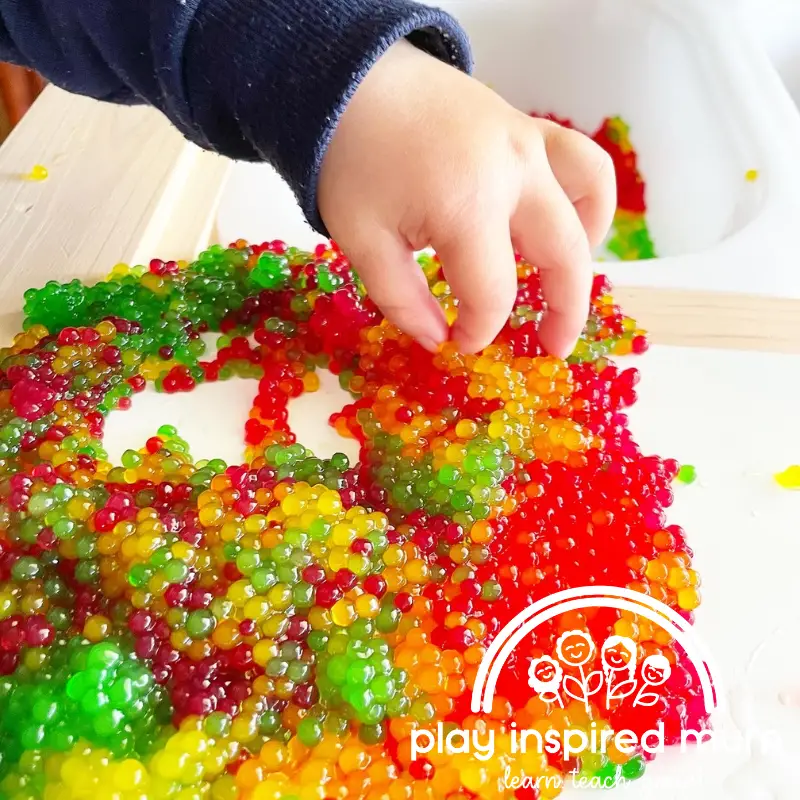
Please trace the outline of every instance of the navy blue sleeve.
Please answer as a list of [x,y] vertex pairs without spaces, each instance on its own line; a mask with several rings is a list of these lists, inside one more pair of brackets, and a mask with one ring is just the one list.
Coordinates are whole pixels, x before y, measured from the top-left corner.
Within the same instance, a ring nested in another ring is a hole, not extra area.
[[36,69],[51,82],[70,91],[117,103],[147,103],[161,110],[186,137],[205,148],[236,159],[271,162],[295,192],[310,223],[322,233],[327,233],[317,211],[316,188],[321,161],[342,111],[364,75],[390,45],[404,37],[435,56],[467,71],[472,67],[466,35],[448,14],[408,0],[0,0],[0,59]]

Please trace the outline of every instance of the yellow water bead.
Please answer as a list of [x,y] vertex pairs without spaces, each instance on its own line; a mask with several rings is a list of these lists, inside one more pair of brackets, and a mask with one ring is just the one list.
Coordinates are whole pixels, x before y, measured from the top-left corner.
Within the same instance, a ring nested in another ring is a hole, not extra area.
[[207,505],[199,509],[198,514],[198,519],[201,525],[206,528],[214,526],[222,522],[224,515],[224,509],[218,505]]
[[668,566],[658,559],[649,561],[645,570],[645,576],[651,581],[659,583],[666,583],[669,576],[670,570]]
[[356,598],[354,602],[355,613],[361,618],[372,619],[376,618],[379,612],[381,607],[379,599],[374,595],[365,593]]
[[352,624],[358,616],[354,603],[349,598],[345,597],[338,600],[331,608],[331,619],[334,624],[342,627],[346,627]]
[[89,616],[84,624],[83,631],[83,636],[92,642],[99,642],[105,639],[111,634],[113,627],[111,620],[106,616],[97,614]]
[[312,628],[316,630],[325,630],[331,627],[332,622],[330,612],[330,610],[319,606],[315,606],[310,609],[308,615],[308,621]]
[[266,597],[258,596],[247,601],[244,606],[242,611],[244,619],[250,619],[259,622],[271,612],[272,608],[271,602]]
[[253,647],[253,659],[259,666],[263,666],[272,658],[277,657],[279,650],[278,646],[274,640],[265,638],[257,642]]
[[408,558],[401,544],[393,544],[388,546],[382,556],[383,563],[388,567],[403,566],[406,562]]
[[421,584],[427,582],[430,574],[430,567],[426,561],[420,558],[415,558],[407,563],[403,570],[406,579],[412,583]]
[[677,602],[681,609],[688,611],[692,611],[698,608],[701,604],[701,593],[693,586],[678,591],[677,596]]
[[76,495],[68,500],[66,506],[66,511],[70,518],[77,521],[85,521],[89,519],[94,512],[95,508],[94,504],[90,499]]

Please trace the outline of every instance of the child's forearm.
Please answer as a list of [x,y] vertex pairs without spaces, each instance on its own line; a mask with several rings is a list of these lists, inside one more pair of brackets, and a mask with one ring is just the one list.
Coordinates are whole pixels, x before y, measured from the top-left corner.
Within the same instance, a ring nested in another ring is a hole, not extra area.
[[74,92],[121,103],[148,103],[160,109],[190,139],[207,148],[241,160],[270,160],[294,189],[310,221],[321,231],[325,230],[317,212],[316,187],[320,163],[333,130],[351,94],[376,60],[393,42],[407,36],[420,47],[465,69],[469,66],[468,46],[462,31],[448,15],[407,0],[24,0],[0,0],[0,58],[34,68],[55,84]]

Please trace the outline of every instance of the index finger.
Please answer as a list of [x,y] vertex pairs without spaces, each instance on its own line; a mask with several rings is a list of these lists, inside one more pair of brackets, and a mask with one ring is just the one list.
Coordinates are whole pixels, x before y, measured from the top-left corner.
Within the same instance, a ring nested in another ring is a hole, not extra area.
[[516,262],[507,215],[495,214],[492,219],[476,219],[470,223],[461,225],[457,234],[438,246],[432,243],[441,259],[445,276],[458,302],[458,316],[450,336],[464,353],[474,353],[490,344],[505,325],[513,309],[517,291]]

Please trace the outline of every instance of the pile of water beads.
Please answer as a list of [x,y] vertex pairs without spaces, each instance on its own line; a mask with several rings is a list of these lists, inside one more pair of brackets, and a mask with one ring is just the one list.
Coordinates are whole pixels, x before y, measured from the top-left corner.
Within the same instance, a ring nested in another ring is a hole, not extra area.
[[[617,207],[613,220],[611,233],[605,244],[605,250],[620,261],[636,261],[656,258],[656,253],[647,222],[646,184],[638,166],[638,156],[630,138],[630,127],[621,117],[610,117],[605,119],[594,132],[586,134],[610,156],[614,165],[617,185]],[[534,112],[532,116],[547,118],[564,127],[575,129],[572,121],[550,114],[538,114]]]
[[[25,294],[25,328],[0,355],[0,799],[307,800],[410,800],[414,798],[555,797],[563,773],[633,779],[643,774],[647,754],[610,749],[566,760],[558,754],[510,754],[510,725],[541,730],[594,727],[646,731],[663,721],[668,743],[705,723],[697,676],[671,637],[645,619],[610,609],[564,614],[539,627],[513,654],[500,681],[491,715],[472,714],[469,701],[479,663],[497,631],[529,603],[565,588],[601,584],[633,588],[669,604],[690,621],[701,597],[682,529],[665,520],[678,463],[639,452],[623,411],[636,400],[637,371],[616,366],[610,357],[646,351],[647,337],[613,304],[605,278],[595,277],[589,322],[571,358],[565,361],[542,355],[536,335],[543,308],[537,270],[520,260],[516,309],[495,343],[476,356],[463,356],[450,344],[433,356],[383,320],[333,242],[306,254],[277,241],[255,246],[240,240],[228,248],[213,246],[191,264],[154,260],[146,267],[117,266],[107,281],[93,285],[51,283]],[[163,392],[180,392],[233,376],[253,377],[259,387],[245,428],[246,464],[193,460],[175,428],[164,425],[141,448],[110,464],[102,440],[106,415],[126,408],[149,381]],[[563,631],[586,629],[598,643],[611,634],[633,638],[643,657],[664,656],[672,670],[654,705],[640,709],[549,703],[527,689],[531,660],[554,653]],[[337,431],[360,442],[360,462],[318,458],[295,440],[286,415],[289,400],[318,387],[320,367],[335,372],[354,399],[330,419]],[[441,724],[497,733],[496,758],[486,763],[467,753],[411,758],[411,732]],[[458,312],[436,256],[422,256],[419,264],[451,322]],[[506,789],[503,778],[508,768],[548,779],[538,788]],[[206,356],[203,332],[220,332],[216,354]]]

